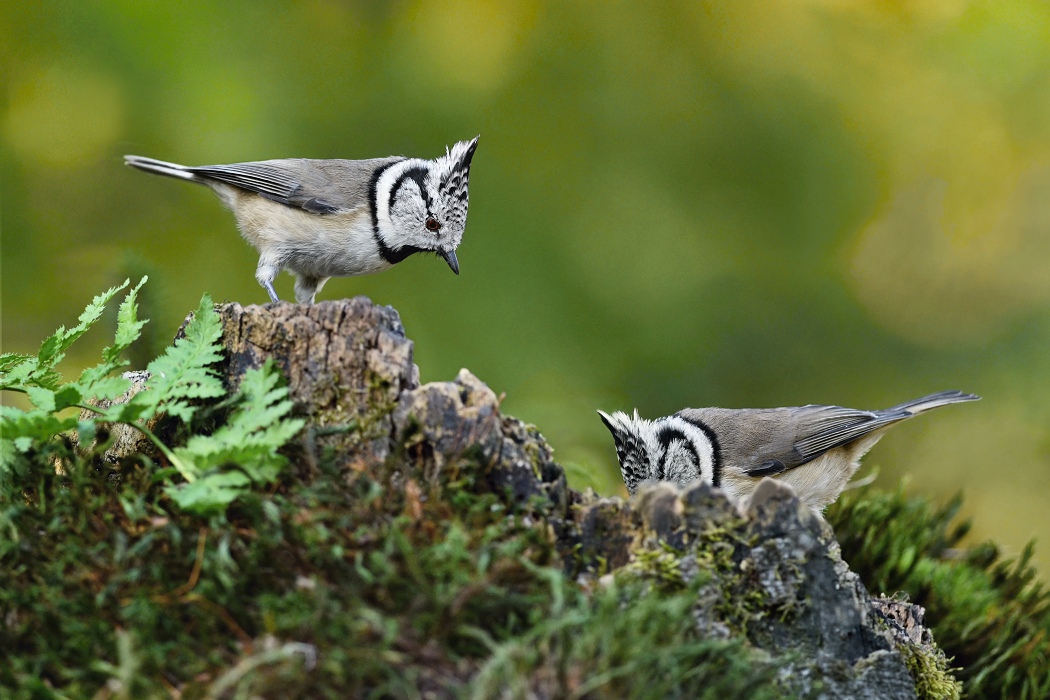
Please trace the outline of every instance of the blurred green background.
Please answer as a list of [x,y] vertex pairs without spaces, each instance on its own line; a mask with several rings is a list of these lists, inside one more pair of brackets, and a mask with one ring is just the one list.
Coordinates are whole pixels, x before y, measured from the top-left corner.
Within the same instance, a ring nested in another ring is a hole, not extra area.
[[[1014,552],[1038,535],[1043,571],[1050,570],[1050,8],[1037,0],[875,2],[820,0],[641,3],[611,2],[199,2],[78,0],[3,4],[0,41],[4,59],[2,293],[4,351],[28,351],[59,324],[72,322],[91,296],[124,277],[151,274],[146,303],[154,335],[138,359],[157,351],[206,290],[218,300],[267,301],[253,277],[256,255],[238,236],[232,217],[207,189],[146,175],[121,165],[126,152],[196,165],[282,157],[436,156],[454,141],[482,134],[472,171],[470,214],[456,278],[441,261],[419,255],[380,276],[330,281],[321,299],[365,294],[400,311],[425,381],[447,379],[466,366],[506,397],[504,409],[541,427],[577,485],[622,494],[611,440],[593,411],[635,408],[652,418],[688,406],[773,406],[820,402],[876,409],[948,387],[980,393],[985,401],[936,412],[896,428],[867,458],[885,488],[910,473],[912,490],[944,498],[963,488],[980,537],[995,536]],[[94,360],[106,337],[90,335],[70,365]],[[290,299],[292,278],[283,276],[276,289]]]

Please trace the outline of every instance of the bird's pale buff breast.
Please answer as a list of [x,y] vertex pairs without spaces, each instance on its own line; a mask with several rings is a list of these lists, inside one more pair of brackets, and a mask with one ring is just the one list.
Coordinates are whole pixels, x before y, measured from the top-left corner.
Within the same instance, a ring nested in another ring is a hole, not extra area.
[[236,217],[240,231],[246,240],[256,248],[262,257],[273,259],[281,268],[316,277],[349,276],[378,272],[391,266],[379,254],[373,236],[371,216],[366,207],[359,207],[350,211],[324,215],[314,214],[275,202],[254,194],[240,191],[234,195],[231,207]]

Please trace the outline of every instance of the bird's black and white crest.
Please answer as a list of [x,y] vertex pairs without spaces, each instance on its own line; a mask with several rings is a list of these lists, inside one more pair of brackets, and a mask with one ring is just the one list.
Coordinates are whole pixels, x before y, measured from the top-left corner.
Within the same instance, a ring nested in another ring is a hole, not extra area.
[[458,262],[455,252],[461,241],[465,228],[469,201],[468,186],[470,167],[478,141],[476,136],[473,140],[458,142],[441,157],[434,160],[406,159],[386,164],[375,172],[370,190],[374,214],[375,239],[383,259],[392,264],[399,262],[409,255],[419,252],[434,252],[443,258],[458,275]]
[[438,190],[442,201],[448,205],[447,219],[449,226],[457,226],[461,230],[465,228],[469,200],[468,185],[471,161],[477,146],[479,136],[468,142],[464,141],[456,143],[452,148],[446,150],[446,157],[437,160]]
[[629,492],[633,494],[640,483],[647,480],[674,481],[681,483],[702,480],[717,486],[716,451],[714,444],[702,427],[676,416],[670,416],[651,421],[640,418],[636,410],[633,417],[618,411],[610,415],[599,411],[602,420],[612,434],[623,478]]

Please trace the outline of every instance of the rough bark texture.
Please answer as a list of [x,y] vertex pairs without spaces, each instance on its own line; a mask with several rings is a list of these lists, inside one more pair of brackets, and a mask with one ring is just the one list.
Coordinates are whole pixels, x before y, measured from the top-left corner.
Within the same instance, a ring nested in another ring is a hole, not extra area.
[[221,370],[228,386],[235,389],[244,371],[272,359],[285,372],[297,412],[309,420],[309,440],[303,439],[306,462],[317,449],[327,450],[351,468],[366,469],[393,459],[406,460],[425,479],[432,479],[467,455],[487,466],[485,487],[520,503],[531,500],[541,504],[566,571],[586,585],[601,585],[603,577],[625,567],[643,577],[669,575],[678,586],[704,576],[693,614],[702,635],[742,638],[780,663],[783,687],[804,697],[904,699],[916,697],[916,683],[904,657],[931,650],[932,638],[922,624],[922,609],[901,602],[872,598],[843,561],[830,526],[801,503],[783,483],[766,479],[748,502],[734,503],[721,491],[701,483],[684,489],[670,484],[648,485],[630,502],[571,490],[546,441],[535,428],[501,413],[497,394],[465,369],[452,381],[419,385],[411,341],[407,339],[396,311],[360,298],[305,307],[286,303],[244,307],[232,303],[220,307],[228,358]]
[[284,302],[263,306],[244,307],[235,303],[220,306],[228,358],[222,369],[226,385],[234,390],[246,370],[259,367],[271,358],[286,375],[291,396],[300,414],[307,418],[321,449],[340,449],[353,459],[373,463],[387,458],[390,449],[391,411],[404,393],[419,387],[418,369],[412,362],[413,343],[406,338],[398,313],[392,308],[373,305],[366,297],[357,297],[349,300],[304,306]]
[[[153,457],[159,452],[156,447],[144,433],[128,425],[117,423],[100,423],[96,441],[105,442],[107,438],[112,438],[112,444],[101,454],[101,460],[106,466],[113,467],[123,458],[136,454],[141,454]],[[106,399],[91,399],[88,405],[95,405],[102,409],[107,409],[114,405],[128,402],[131,398],[143,390],[150,375],[146,370],[125,372],[122,376],[130,381],[131,385],[123,395],[112,400]],[[163,420],[163,416],[159,415],[149,419],[145,424],[148,429],[155,431]],[[95,414],[85,409],[81,411],[80,420],[90,420]]]

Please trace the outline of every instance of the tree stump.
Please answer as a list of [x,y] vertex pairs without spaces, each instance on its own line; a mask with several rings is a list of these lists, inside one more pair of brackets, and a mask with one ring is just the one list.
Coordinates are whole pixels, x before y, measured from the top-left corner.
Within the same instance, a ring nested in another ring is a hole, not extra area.
[[452,381],[420,385],[412,347],[396,311],[359,297],[307,306],[279,303],[262,306],[220,305],[226,356],[219,370],[228,388],[235,391],[245,371],[271,361],[284,372],[297,414],[308,422],[298,445],[289,445],[296,478],[311,479],[309,465],[322,454],[351,470],[387,469],[389,488],[416,490],[466,459],[483,466],[484,479],[473,487],[502,496],[511,511],[546,520],[565,572],[585,586],[601,585],[607,573],[628,566],[644,575],[654,565],[678,584],[704,580],[693,613],[700,633],[714,637],[739,637],[785,663],[784,686],[803,696],[899,699],[916,698],[915,681],[905,660],[937,652],[918,609],[872,597],[841,558],[832,530],[782,483],[767,479],[746,503],[734,503],[721,491],[701,482],[685,488],[670,484],[644,485],[631,502],[571,490],[550,446],[536,429],[501,413],[497,394],[465,369]]

